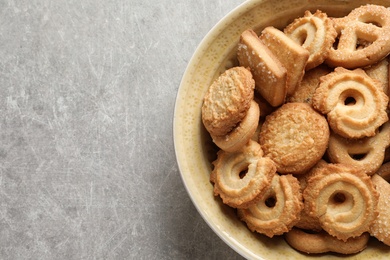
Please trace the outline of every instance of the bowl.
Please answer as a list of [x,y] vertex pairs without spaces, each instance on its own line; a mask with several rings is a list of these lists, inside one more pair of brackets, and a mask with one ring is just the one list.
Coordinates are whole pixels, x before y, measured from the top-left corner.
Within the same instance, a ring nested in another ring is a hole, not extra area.
[[[203,98],[210,84],[226,69],[236,65],[236,50],[240,35],[245,30],[250,28],[257,32],[270,25],[279,28],[283,28],[295,18],[303,16],[305,10],[315,11],[319,9],[334,17],[345,15],[355,8],[368,3],[367,1],[359,0],[265,0],[249,0],[237,7],[218,22],[204,38],[193,55],[184,73],[178,92],[175,105],[173,130],[176,156],[183,183],[192,201],[200,214],[210,227],[224,242],[241,255],[248,259],[276,259],[285,258],[294,259],[301,258],[314,259],[320,257],[316,255],[308,255],[300,253],[289,246],[282,237],[270,238],[250,231],[245,224],[238,219],[234,210],[221,202],[220,198],[213,195],[213,187],[209,180],[209,176],[212,169],[212,162],[215,158],[216,151],[209,135],[203,126],[201,118],[201,109]],[[372,238],[367,248],[361,253],[347,257],[357,259],[385,259],[390,252],[390,248]],[[390,6],[390,1],[369,1],[369,3]],[[325,254],[326,257],[337,259],[341,255],[333,254]]]

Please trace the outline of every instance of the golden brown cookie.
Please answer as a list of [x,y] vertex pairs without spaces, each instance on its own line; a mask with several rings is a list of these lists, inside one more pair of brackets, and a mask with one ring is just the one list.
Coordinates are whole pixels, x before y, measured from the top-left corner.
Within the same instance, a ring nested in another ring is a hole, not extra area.
[[379,128],[375,136],[358,139],[350,139],[342,137],[332,132],[330,136],[327,153],[329,160],[333,163],[344,163],[361,169],[368,175],[374,174],[381,166],[384,160],[386,148],[390,146],[390,122],[388,122]]
[[[317,232],[322,230],[322,228],[318,218],[310,215],[310,210],[309,205],[308,203],[304,201],[304,204],[298,223],[296,223],[295,227],[306,230],[316,231]],[[307,180],[311,175],[315,174],[316,170],[319,169],[319,170],[323,167],[327,165],[327,162],[323,160],[320,160],[317,164],[306,173],[305,174],[297,175],[298,180],[299,180],[302,193],[305,189],[307,185]]]
[[328,124],[325,118],[314,110],[311,106],[305,103],[286,103],[266,118],[260,132],[259,141],[264,151],[264,155],[270,158],[276,163],[278,172],[284,174],[288,173],[301,174],[313,167],[321,158],[326,150],[329,137],[329,129]]
[[347,241],[349,238],[359,236],[365,232],[368,232],[377,215],[378,194],[369,176],[359,169],[347,165],[337,164],[330,164],[317,169],[315,173],[308,177],[307,181],[307,185],[303,193],[305,203],[308,203],[309,212],[312,217],[318,218],[323,229],[340,240]]
[[360,138],[375,135],[376,129],[388,120],[386,109],[388,101],[388,97],[383,91],[379,82],[371,78],[361,69],[349,70],[339,67],[335,71],[325,76],[321,77],[321,81],[320,85],[316,90],[313,96],[313,107],[322,113],[327,115],[327,119],[332,130],[343,137],[350,138]]
[[226,135],[229,132],[244,118],[249,108],[254,96],[254,88],[255,84],[251,72],[247,69],[243,67],[234,67],[227,70],[214,81],[208,89],[204,97],[202,108],[202,120],[205,127],[209,133],[218,136]]
[[271,185],[261,197],[260,201],[246,209],[238,209],[238,215],[240,219],[247,223],[248,226],[251,231],[255,231],[272,238],[275,235],[280,235],[290,230],[299,219],[300,212],[303,206],[301,193],[298,180],[291,175],[286,175],[280,176],[275,173]]
[[287,74],[286,70],[274,54],[267,48],[254,31],[249,29],[245,31],[241,34],[240,41],[238,45],[237,56],[239,62],[241,66],[248,67],[250,68],[255,81],[256,89],[267,101],[271,105],[275,107],[284,103],[287,91],[287,87],[286,82],[287,78]]
[[383,90],[386,95],[388,95],[389,91],[389,63],[388,59],[384,59],[379,62],[367,68],[365,68],[365,71],[368,76],[381,82],[381,85]]
[[338,239],[330,235],[324,231],[316,232],[305,232],[304,230],[293,228],[291,231],[285,234],[285,239],[290,246],[299,251],[309,254],[318,254],[322,253],[331,252],[343,254],[354,254],[360,252],[366,248],[370,237],[370,234],[367,232],[357,237],[352,237],[344,241]]
[[390,45],[388,44],[390,40],[390,10],[384,6],[374,5],[365,5],[354,9],[345,17],[333,19],[335,28],[338,34],[337,45],[331,48],[326,63],[334,67],[342,67],[350,69],[372,65],[381,60],[389,54],[390,50]]
[[219,195],[224,203],[234,208],[247,208],[256,203],[267,190],[276,171],[276,168],[271,159],[262,157],[263,153],[259,144],[251,140],[241,150],[231,153],[220,150],[217,155],[217,159],[213,162],[214,168],[210,176],[210,180],[214,185],[214,191],[215,197]]
[[215,136],[211,134],[214,143],[220,148],[225,151],[230,152],[234,152],[241,149],[245,145],[246,145],[251,138],[254,134],[258,126],[260,117],[260,112],[259,105],[252,99],[251,105],[246,115],[240,123],[235,127],[230,132],[223,136]]
[[308,50],[307,50],[287,36],[281,31],[271,26],[264,28],[260,35],[260,39],[275,55],[285,68],[287,72],[287,77],[286,81],[287,87],[287,95],[292,94],[295,90],[296,87],[301,80],[304,74],[306,65],[308,61],[310,54]]
[[378,206],[378,210],[379,214],[370,228],[370,234],[375,237],[386,245],[390,246],[390,218],[389,220],[390,212],[390,184],[379,175],[376,174],[372,176],[372,181],[375,186],[377,191],[379,195]]
[[284,29],[285,34],[310,52],[309,60],[306,66],[306,70],[309,70],[321,64],[328,56],[330,49],[334,42],[337,35],[336,29],[334,29],[332,20],[327,17],[327,14],[319,10],[318,10],[313,14],[309,11],[305,12],[304,16],[296,19]]
[[296,102],[312,104],[312,97],[314,94],[320,83],[320,77],[324,76],[333,71],[327,65],[320,65],[306,72],[303,77],[302,81],[298,85],[295,90],[291,95],[287,96],[287,102]]

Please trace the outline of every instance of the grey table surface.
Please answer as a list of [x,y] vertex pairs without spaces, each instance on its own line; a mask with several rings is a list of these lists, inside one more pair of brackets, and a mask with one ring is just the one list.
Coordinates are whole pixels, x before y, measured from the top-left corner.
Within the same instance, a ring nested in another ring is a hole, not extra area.
[[175,99],[182,75],[195,49],[207,32],[226,14],[244,1],[242,0],[161,0],[157,1],[129,0],[0,0],[0,244],[0,259],[242,259],[239,255],[227,246],[208,226],[195,209],[183,185],[175,158],[172,128]]

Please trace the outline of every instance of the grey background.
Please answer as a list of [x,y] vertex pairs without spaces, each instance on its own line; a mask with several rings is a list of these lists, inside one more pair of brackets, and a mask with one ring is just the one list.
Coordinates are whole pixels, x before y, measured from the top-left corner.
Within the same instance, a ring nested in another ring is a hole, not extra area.
[[179,0],[175,1],[111,0],[0,0],[0,259],[241,259],[238,255],[218,238],[201,218],[187,195],[176,164],[173,144],[172,125],[175,97],[186,66],[200,41],[218,20],[244,1],[240,0]]

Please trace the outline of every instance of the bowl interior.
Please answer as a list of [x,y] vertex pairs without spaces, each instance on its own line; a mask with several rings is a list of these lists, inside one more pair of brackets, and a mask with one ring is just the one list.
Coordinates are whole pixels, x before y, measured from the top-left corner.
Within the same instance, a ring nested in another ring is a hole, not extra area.
[[[202,124],[201,117],[201,109],[203,97],[212,81],[228,68],[237,65],[236,56],[236,49],[240,34],[246,29],[251,28],[259,33],[264,27],[271,25],[278,28],[283,28],[295,18],[303,16],[305,10],[315,11],[319,9],[334,17],[346,15],[354,8],[368,3],[367,1],[359,0],[277,0],[250,0],[239,6],[222,19],[205,37],[197,49],[188,65],[179,88],[176,101],[174,119],[174,139],[176,155],[182,178],[185,186],[193,202],[200,214],[217,235],[231,247],[244,257],[254,259],[277,259],[281,257],[294,258],[318,258],[318,256],[310,256],[299,253],[288,246],[282,237],[269,238],[249,231],[245,224],[238,219],[234,210],[223,204],[219,198],[213,196],[213,187],[209,180],[209,175],[212,168],[211,162],[215,159],[216,149]],[[367,259],[367,257],[384,258],[390,252],[390,248],[377,241],[371,240],[368,248],[361,253],[350,257],[357,259]],[[370,3],[390,6],[390,0],[386,1],[370,1]],[[338,255],[327,254],[327,257],[338,259]]]

